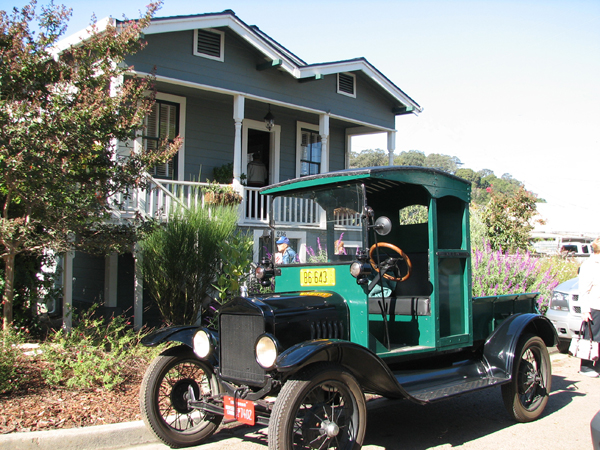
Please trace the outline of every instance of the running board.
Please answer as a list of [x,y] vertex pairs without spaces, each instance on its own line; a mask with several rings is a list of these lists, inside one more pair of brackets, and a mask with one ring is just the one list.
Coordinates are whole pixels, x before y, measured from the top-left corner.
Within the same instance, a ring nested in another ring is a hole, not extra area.
[[481,362],[475,359],[454,364],[448,367],[426,371],[395,371],[394,374],[398,382],[410,396],[420,402],[427,403],[444,399],[508,382],[510,378],[490,376]]

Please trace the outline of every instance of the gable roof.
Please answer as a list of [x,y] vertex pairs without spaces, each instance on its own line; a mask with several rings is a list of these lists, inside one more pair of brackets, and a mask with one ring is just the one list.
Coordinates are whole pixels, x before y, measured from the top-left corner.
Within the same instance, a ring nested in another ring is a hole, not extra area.
[[[153,18],[149,27],[144,30],[144,35],[199,29],[227,27],[237,34],[264,55],[267,60],[280,60],[279,69],[288,73],[296,79],[307,79],[315,77],[346,72],[360,71],[380,87],[395,100],[405,106],[404,110],[396,112],[399,114],[412,112],[419,113],[423,108],[399,88],[364,58],[313,64],[308,64],[255,26],[248,25],[236,16],[232,9],[217,13]],[[60,41],[57,46],[57,52],[89,37],[89,28]],[[104,18],[96,24],[100,33],[109,23],[115,26],[122,22],[112,18]]]

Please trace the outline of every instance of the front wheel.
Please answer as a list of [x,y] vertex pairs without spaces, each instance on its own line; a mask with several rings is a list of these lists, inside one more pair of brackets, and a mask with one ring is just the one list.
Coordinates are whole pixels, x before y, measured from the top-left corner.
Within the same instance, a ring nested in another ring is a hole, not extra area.
[[502,385],[502,395],[505,406],[510,415],[518,422],[530,422],[540,417],[548,401],[551,385],[551,367],[550,358],[546,347],[540,336],[528,335],[521,338],[514,360],[512,378],[510,383]]
[[219,385],[212,371],[212,367],[195,356],[191,349],[185,346],[169,348],[156,358],[147,369],[140,388],[140,404],[141,414],[146,425],[155,435],[159,439],[171,447],[176,448],[199,445],[214,433],[222,420],[222,416],[205,413],[189,407],[187,402],[191,388],[196,399],[219,394]]
[[271,415],[268,432],[269,440],[269,450],[320,449],[330,449],[349,450],[361,448],[366,428],[366,405],[364,396],[358,383],[352,375],[341,366],[330,364],[321,364],[307,370],[296,379],[287,380],[278,397]]

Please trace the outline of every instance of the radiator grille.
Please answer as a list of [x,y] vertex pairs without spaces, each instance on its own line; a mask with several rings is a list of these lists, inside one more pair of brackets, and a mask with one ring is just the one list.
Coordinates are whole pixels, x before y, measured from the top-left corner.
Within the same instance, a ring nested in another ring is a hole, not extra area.
[[225,378],[247,383],[253,385],[262,385],[265,377],[265,371],[256,363],[254,346],[257,339],[264,331],[264,321],[261,315],[221,315],[220,322],[220,331],[221,375]]

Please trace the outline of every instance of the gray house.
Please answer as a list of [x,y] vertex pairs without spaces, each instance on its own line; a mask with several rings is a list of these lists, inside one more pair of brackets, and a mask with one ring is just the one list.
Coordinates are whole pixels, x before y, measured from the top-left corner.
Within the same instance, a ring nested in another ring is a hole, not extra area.
[[[144,32],[147,45],[144,50],[128,58],[127,64],[133,66],[132,75],[144,75],[155,72],[158,101],[134,145],[154,145],[158,138],[183,136],[183,146],[174,159],[152,171],[152,189],[135,193],[125,209],[115,213],[121,221],[136,213],[163,218],[175,192],[184,193],[185,201],[193,202],[193,187],[201,186],[213,178],[213,169],[233,164],[233,187],[244,197],[240,209],[239,226],[251,230],[255,237],[255,260],[259,259],[262,234],[268,223],[268,202],[260,201],[258,193],[261,186],[302,176],[347,168],[353,136],[386,132],[390,159],[395,146],[395,120],[398,115],[421,112],[421,107],[364,58],[312,64],[308,64],[254,26],[247,25],[229,10],[219,13],[156,18]],[[133,309],[137,326],[143,324],[144,298],[140,272],[135,263],[140,256],[135,252],[129,255],[113,255],[103,259],[77,253],[64,259],[65,303],[100,302],[110,308]],[[289,235],[303,260],[313,232],[321,227],[318,214],[290,217],[294,231]],[[83,32],[63,41],[63,45],[70,45],[87,34]],[[340,220],[339,231],[351,233],[351,227]],[[100,28],[115,19],[105,19],[98,24]]]

